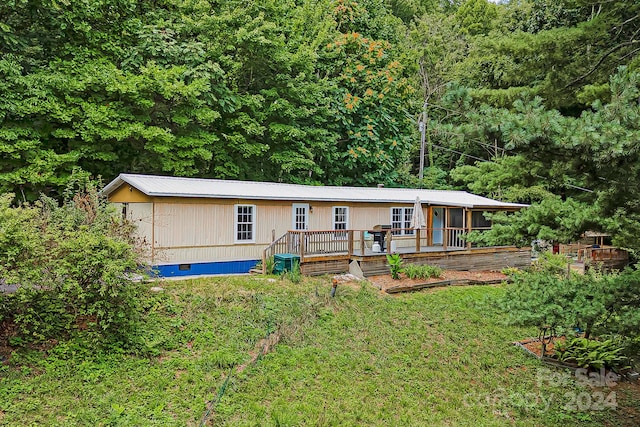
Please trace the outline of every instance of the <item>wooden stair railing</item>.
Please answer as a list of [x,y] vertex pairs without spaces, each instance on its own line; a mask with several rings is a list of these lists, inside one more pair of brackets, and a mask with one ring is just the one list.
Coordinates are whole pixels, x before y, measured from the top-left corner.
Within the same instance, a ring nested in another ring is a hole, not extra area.
[[262,257],[262,270],[263,274],[266,274],[266,261],[271,257],[278,254],[288,253],[289,244],[290,240],[290,232],[286,232],[286,233],[276,239],[269,245],[263,250]]

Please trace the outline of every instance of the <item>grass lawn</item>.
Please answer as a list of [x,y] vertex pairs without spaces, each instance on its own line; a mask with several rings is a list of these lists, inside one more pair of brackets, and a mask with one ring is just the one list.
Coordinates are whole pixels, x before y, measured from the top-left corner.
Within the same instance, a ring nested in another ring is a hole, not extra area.
[[[637,405],[637,395],[612,389],[593,390],[576,384],[565,371],[550,370],[509,343],[535,335],[537,331],[506,326],[494,302],[505,292],[502,286],[451,287],[393,296],[380,293],[367,284],[339,287],[335,298],[330,298],[331,281],[327,278],[309,278],[298,284],[245,276],[165,282],[165,292],[150,295],[145,302],[147,316],[139,338],[144,344],[141,354],[133,355],[117,350],[94,352],[73,343],[61,343],[46,352],[15,353],[9,364],[0,367],[0,425],[199,425],[210,401],[217,402],[207,417],[207,425],[251,426],[336,425],[417,425],[529,426],[562,425],[620,425],[629,411],[598,409],[599,392],[622,408]],[[271,333],[280,338],[271,351],[240,371],[237,367],[250,361],[258,342]],[[223,394],[219,392],[231,372]]]

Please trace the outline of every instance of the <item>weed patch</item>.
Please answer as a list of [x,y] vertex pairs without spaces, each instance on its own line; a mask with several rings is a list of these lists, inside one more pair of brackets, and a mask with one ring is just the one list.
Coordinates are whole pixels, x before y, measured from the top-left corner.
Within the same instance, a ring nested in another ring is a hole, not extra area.
[[[46,351],[25,351],[18,353],[0,369],[0,411],[4,425],[197,425],[209,407],[209,425],[432,425],[600,425],[612,412],[570,411],[565,408],[564,394],[585,392],[578,384],[570,383],[559,386],[540,379],[540,364],[509,343],[536,333],[535,329],[507,326],[494,301],[504,295],[504,287],[456,287],[388,297],[369,286],[343,287],[334,299],[330,297],[332,282],[327,278],[304,278],[298,285],[285,280],[271,282],[250,277],[230,277],[165,283],[163,293],[147,293],[141,303],[144,308],[144,326],[138,333],[146,348],[138,353],[101,349],[88,351],[82,342],[65,341]],[[271,350],[256,358],[256,351],[267,346]],[[232,371],[223,394],[216,397]]]

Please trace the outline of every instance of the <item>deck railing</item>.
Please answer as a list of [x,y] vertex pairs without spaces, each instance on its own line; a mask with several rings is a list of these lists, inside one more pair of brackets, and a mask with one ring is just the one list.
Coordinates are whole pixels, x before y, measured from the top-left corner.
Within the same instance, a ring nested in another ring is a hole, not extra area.
[[272,242],[263,252],[263,271],[267,259],[277,254],[290,253],[300,255],[300,261],[304,262],[304,257],[325,255],[331,256],[373,255],[374,243],[379,242],[380,236],[385,240],[380,246],[387,254],[399,249],[418,252],[428,247],[442,247],[442,250],[456,250],[470,248],[470,243],[466,242],[465,237],[468,230],[463,228],[444,227],[442,228],[422,229],[418,230],[410,229],[362,230],[301,230],[289,231]]
[[627,252],[621,249],[614,247],[607,246],[605,247],[591,247],[580,249],[578,252],[578,260],[588,260],[597,262],[599,261],[622,260],[628,259],[629,256]]
[[466,242],[464,237],[466,230],[459,228],[447,228],[446,230],[447,238],[446,242],[448,247],[455,248],[466,248]]
[[268,246],[263,250],[262,259],[262,273],[266,275],[267,260],[277,254],[290,253],[292,248],[289,243],[289,234],[288,232],[276,239]]

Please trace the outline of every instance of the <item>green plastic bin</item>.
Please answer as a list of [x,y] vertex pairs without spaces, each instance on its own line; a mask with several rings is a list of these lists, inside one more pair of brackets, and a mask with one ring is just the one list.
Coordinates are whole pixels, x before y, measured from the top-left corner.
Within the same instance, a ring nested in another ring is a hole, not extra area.
[[294,263],[299,264],[300,262],[300,257],[294,254],[290,254],[278,254],[274,255],[274,273],[278,274],[282,274],[286,271],[292,271]]

